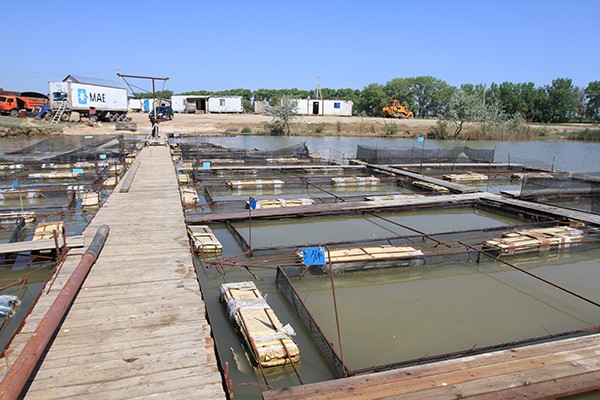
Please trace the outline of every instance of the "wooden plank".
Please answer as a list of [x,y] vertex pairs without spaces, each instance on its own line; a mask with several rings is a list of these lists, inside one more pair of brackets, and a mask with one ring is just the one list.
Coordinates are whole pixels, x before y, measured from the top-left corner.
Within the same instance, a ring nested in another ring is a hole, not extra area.
[[[48,250],[52,250],[56,248],[54,239],[43,239],[41,240],[35,240],[22,242],[4,243],[0,244],[0,254],[26,252]],[[76,236],[67,237],[67,247],[84,247],[84,237],[80,235]],[[62,237],[58,237],[59,248],[63,248]]]
[[370,168],[387,172],[413,179],[414,180],[418,180],[444,187],[448,188],[450,190],[455,193],[472,193],[480,191],[478,188],[471,186],[464,185],[453,182],[445,181],[441,179],[431,177],[420,174],[415,173],[400,169],[394,168],[378,165],[363,163],[365,165]]
[[[480,385],[474,382],[484,382],[478,393],[483,393],[486,387],[496,385],[495,391],[514,387],[515,376],[550,373],[551,379],[568,379],[579,374],[574,368],[571,375],[564,374],[564,366],[574,364],[596,365],[598,370],[598,356],[600,348],[600,335],[592,335],[588,337],[577,338],[507,350],[390,371],[370,374],[332,381],[270,391],[263,394],[265,400],[274,399],[333,399],[394,398],[414,393],[416,398],[436,399],[441,398],[457,398],[454,388],[463,382],[467,388],[469,384]],[[462,396],[475,395],[474,393],[467,393],[466,389],[458,393]],[[505,379],[508,374],[511,378]]]
[[120,193],[128,193],[135,177],[141,162],[141,160],[137,160],[139,161],[134,162],[126,174],[121,183],[119,190]]

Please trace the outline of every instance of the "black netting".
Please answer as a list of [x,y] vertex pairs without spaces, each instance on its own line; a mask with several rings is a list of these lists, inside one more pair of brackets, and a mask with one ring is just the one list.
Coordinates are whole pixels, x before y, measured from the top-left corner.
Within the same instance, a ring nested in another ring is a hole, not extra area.
[[494,161],[495,149],[476,149],[465,146],[459,146],[448,149],[426,149],[418,148],[394,149],[384,149],[374,148],[358,145],[356,158],[363,161],[374,164],[402,164],[425,163],[490,163]]
[[310,155],[308,148],[305,143],[302,143],[281,149],[268,151],[255,148],[231,148],[209,143],[190,143],[180,142],[177,144],[181,147],[184,159],[194,159],[198,158],[211,159],[249,160],[264,160],[272,158],[291,158],[308,159]]
[[567,199],[572,199],[573,207],[579,209],[596,213],[600,213],[600,173],[583,173],[581,174],[555,175],[549,174],[533,174],[527,175],[523,181],[521,189],[521,198],[548,199],[561,199],[565,206],[569,206]]
[[104,154],[109,158],[115,158],[120,157],[126,152],[133,151],[134,144],[130,143],[126,143],[122,135],[116,136],[66,136],[47,138],[24,148],[1,154],[0,161],[9,162],[64,162],[93,161],[97,159],[99,154]]
[[341,360],[329,342],[295,290],[290,280],[282,268],[278,266],[276,277],[277,286],[281,292],[291,305],[310,332],[313,339],[320,349],[324,357],[327,361],[334,372],[335,376],[339,378],[346,376],[344,373],[344,367]]

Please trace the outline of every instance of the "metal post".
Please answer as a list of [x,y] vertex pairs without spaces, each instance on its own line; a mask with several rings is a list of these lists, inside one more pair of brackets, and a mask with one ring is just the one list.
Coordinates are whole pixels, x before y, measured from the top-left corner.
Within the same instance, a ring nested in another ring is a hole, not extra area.
[[252,240],[251,221],[251,211],[252,209],[250,199],[249,201],[249,209],[248,207],[249,213],[249,251],[249,255],[252,256]]
[[342,369],[343,377],[347,377],[343,354],[342,345],[341,333],[337,305],[334,282],[332,264],[329,247],[325,244],[324,246],[327,251],[328,261],[330,278],[332,290],[332,294],[334,307],[334,311],[336,320],[336,324],[338,339],[340,354],[340,358],[342,365]]

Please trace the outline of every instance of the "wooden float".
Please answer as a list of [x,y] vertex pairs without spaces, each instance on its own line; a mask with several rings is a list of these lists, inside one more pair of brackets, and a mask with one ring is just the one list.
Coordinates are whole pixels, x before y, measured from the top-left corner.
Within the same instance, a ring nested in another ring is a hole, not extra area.
[[73,178],[82,174],[77,174],[70,171],[51,171],[53,172],[48,172],[32,173],[28,175],[28,179],[49,179],[47,180],[56,179],[68,179]]
[[524,173],[520,172],[522,173],[513,173],[511,176],[512,179],[523,180],[536,178],[537,179],[552,179],[553,175],[549,173],[539,172],[534,173],[530,172],[528,173]]
[[210,228],[206,225],[191,225],[187,227],[189,236],[192,241],[195,252],[201,255],[208,256],[213,256],[220,255],[223,247]]
[[99,194],[96,192],[86,192],[88,191],[78,194],[81,199],[82,208],[83,207],[87,208],[92,207],[98,207],[99,205]]
[[53,239],[55,230],[58,235],[63,235],[65,231],[65,224],[61,220],[57,222],[42,222],[37,225],[35,229],[32,241],[41,240]]
[[228,187],[238,189],[261,188],[279,188],[284,185],[284,181],[276,179],[257,179],[255,180],[235,180],[227,181],[226,183]]
[[190,184],[190,176],[186,173],[179,173],[177,176],[178,184],[181,186],[186,186]]
[[0,224],[12,224],[17,222],[18,218],[24,218],[25,222],[29,223],[34,221],[36,217],[35,212],[31,211],[27,211],[21,212],[9,211],[11,212],[0,212]]
[[82,161],[83,162],[69,163],[44,163],[41,165],[41,169],[52,169],[50,170],[59,169],[66,169],[79,168],[86,169],[95,168],[96,164],[92,162]]
[[364,177],[354,176],[352,177],[339,177],[331,179],[331,183],[336,186],[364,186],[369,185],[374,186],[379,185],[380,179],[372,176],[368,177]]
[[220,299],[226,306],[230,319],[242,337],[255,363],[264,368],[285,365],[300,362],[299,348],[292,338],[296,334],[289,324],[285,326],[281,323],[274,312],[265,300],[253,282],[223,283],[220,288]]
[[0,164],[0,170],[16,170],[25,169],[24,164]]
[[[276,199],[265,199],[256,201],[256,209],[266,209],[277,208],[294,207],[305,206],[314,204],[314,200],[307,198],[278,198]],[[249,201],[246,201],[246,208],[249,208]]]
[[126,155],[124,160],[126,165],[131,165],[135,161],[136,155],[128,154],[130,155]]
[[[382,245],[380,246],[365,246],[349,248],[332,249],[325,254],[326,265],[320,266],[323,272],[327,272],[329,268],[329,261],[331,261],[333,273],[337,273],[359,271],[374,269],[398,267],[410,267],[419,266],[425,264],[424,255],[422,251],[409,246],[402,246]],[[302,250],[297,250],[296,255],[299,260],[303,259]]]
[[38,190],[14,189],[6,189],[4,190],[0,189],[0,200],[19,199],[19,198],[28,199],[43,197],[42,193]]
[[102,186],[105,188],[114,188],[117,184],[117,178],[114,176],[110,176],[103,182]]
[[366,195],[365,200],[370,201],[379,201],[402,200],[426,197],[424,195],[413,193],[408,193],[406,194],[397,194],[387,195],[371,196],[367,196]]
[[414,186],[421,189],[431,191],[435,193],[445,194],[449,194],[450,190],[446,187],[427,182],[421,181],[413,181],[412,184]]
[[559,226],[561,227],[541,228],[508,232],[504,234],[499,238],[494,238],[484,242],[482,248],[485,251],[489,251],[503,255],[511,255],[536,252],[544,252],[553,249],[560,249],[569,248],[572,243],[577,243],[583,241],[583,231],[578,229],[565,226]]
[[193,206],[198,204],[199,202],[199,198],[195,189],[191,188],[180,187],[181,192],[181,196],[182,202],[185,206]]
[[473,182],[486,181],[488,180],[488,176],[484,174],[477,173],[471,172],[460,174],[448,174],[443,176],[443,179],[446,180],[455,182],[459,181],[464,182]]

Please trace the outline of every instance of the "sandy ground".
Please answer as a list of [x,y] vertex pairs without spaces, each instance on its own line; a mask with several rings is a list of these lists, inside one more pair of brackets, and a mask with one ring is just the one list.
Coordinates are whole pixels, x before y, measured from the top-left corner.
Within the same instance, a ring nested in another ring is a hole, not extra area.
[[[393,136],[398,137],[423,135],[435,124],[435,120],[399,120],[378,118],[319,116],[297,116],[290,125],[292,135],[303,135],[380,136],[384,135],[384,124],[394,124],[398,125],[398,132]],[[245,134],[258,134],[265,133],[264,125],[271,121],[271,117],[263,115],[241,114],[175,114],[174,119],[160,123],[160,128],[162,133],[178,132],[182,135],[204,135],[243,134],[242,130],[246,127],[251,130]],[[115,134],[115,123],[104,123],[96,127],[88,127],[83,121],[79,123],[64,123],[63,134],[69,134],[90,135]],[[151,126],[147,113],[130,113],[131,122],[137,123],[137,134],[150,134]],[[127,130],[117,132],[127,134]],[[318,131],[322,125],[322,131]]]

